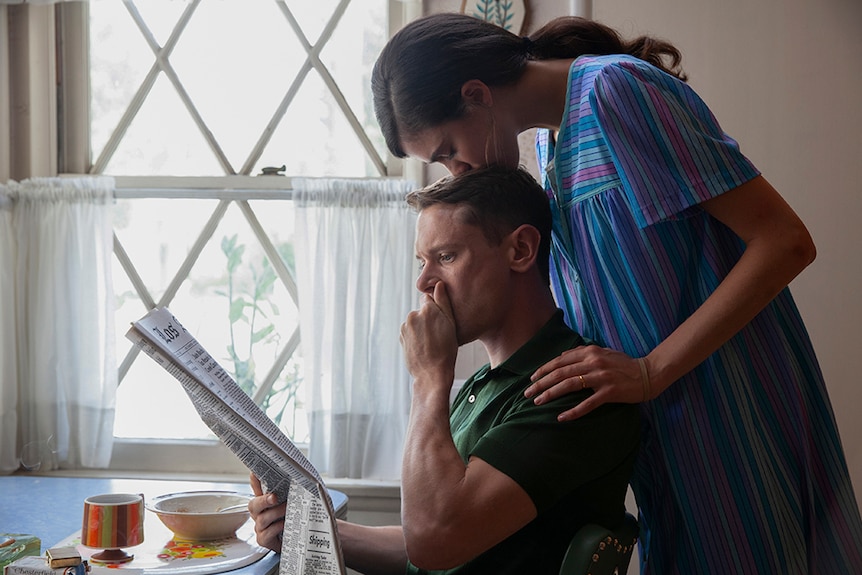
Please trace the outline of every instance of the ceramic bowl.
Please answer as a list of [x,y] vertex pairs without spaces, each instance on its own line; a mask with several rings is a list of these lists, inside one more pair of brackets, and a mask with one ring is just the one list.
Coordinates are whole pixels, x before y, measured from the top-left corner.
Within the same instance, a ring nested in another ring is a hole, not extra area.
[[236,530],[246,522],[250,515],[246,507],[224,512],[220,510],[240,504],[247,504],[252,496],[228,491],[191,491],[161,495],[146,502],[146,508],[155,513],[160,519],[174,534],[176,538],[191,541],[206,541],[226,538],[234,536]]

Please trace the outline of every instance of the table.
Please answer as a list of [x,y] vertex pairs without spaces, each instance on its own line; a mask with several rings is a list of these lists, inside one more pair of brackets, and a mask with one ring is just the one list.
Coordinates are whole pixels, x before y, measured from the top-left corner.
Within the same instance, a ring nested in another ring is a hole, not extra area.
[[[0,532],[38,535],[42,543],[42,553],[81,528],[84,499],[93,495],[105,493],[143,493],[146,499],[163,494],[193,490],[209,490],[232,491],[251,494],[251,487],[246,483],[231,483],[171,480],[41,476],[23,474],[0,477]],[[271,551],[253,564],[231,571],[236,575],[268,575],[278,570],[278,555]],[[337,517],[342,518],[347,515],[347,497],[344,493],[329,489]]]

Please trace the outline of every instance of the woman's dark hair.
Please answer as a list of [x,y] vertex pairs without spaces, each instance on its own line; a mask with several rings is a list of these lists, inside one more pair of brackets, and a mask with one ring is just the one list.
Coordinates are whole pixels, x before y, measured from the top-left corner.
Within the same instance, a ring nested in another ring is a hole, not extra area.
[[372,77],[372,88],[375,112],[389,150],[398,157],[407,156],[400,144],[401,135],[417,134],[424,130],[461,117],[466,112],[461,95],[462,84],[476,78],[491,87],[512,84],[521,76],[529,60],[565,59],[588,55],[628,54],[648,62],[684,81],[686,77],[680,68],[681,54],[671,43],[647,36],[625,40],[612,28],[591,20],[575,17],[562,17],[553,20],[525,39],[498,26],[470,16],[454,13],[440,13],[417,19],[398,31],[385,46],[374,66]]
[[462,205],[467,206],[465,223],[478,227],[491,245],[499,245],[503,238],[523,224],[531,225],[539,231],[541,237],[536,260],[536,264],[544,281],[549,282],[549,265],[552,219],[549,200],[546,192],[524,168],[510,168],[499,166],[490,166],[485,168],[470,170],[456,176],[447,176],[424,188],[407,194],[406,202],[418,212],[437,204]]

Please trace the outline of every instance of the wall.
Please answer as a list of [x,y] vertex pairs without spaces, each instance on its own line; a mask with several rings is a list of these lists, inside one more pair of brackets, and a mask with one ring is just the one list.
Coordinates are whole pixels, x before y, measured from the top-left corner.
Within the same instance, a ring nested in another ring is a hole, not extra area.
[[725,128],[806,223],[818,248],[818,259],[790,285],[810,332],[823,368],[858,498],[862,493],[862,421],[854,412],[862,400],[857,353],[861,339],[857,328],[862,320],[862,264],[858,249],[862,244],[862,108],[862,34],[862,4],[855,0],[759,0],[726,0],[718,3],[707,0],[594,0],[593,16],[627,34],[650,33],[670,39],[681,49],[691,85],[701,94]]

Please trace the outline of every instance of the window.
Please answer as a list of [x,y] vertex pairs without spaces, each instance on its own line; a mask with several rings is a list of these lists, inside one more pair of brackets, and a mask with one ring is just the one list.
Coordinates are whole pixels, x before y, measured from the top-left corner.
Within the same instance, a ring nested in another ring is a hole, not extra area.
[[128,0],[124,2],[97,0],[90,4],[90,64],[92,92],[91,137],[94,159],[93,172],[117,175],[176,176],[255,175],[264,167],[284,165],[288,175],[361,177],[386,175],[383,142],[374,120],[368,96],[371,67],[387,36],[387,4],[385,0],[318,0],[314,2],[274,0],[246,0],[240,3],[221,0]]
[[[63,110],[87,109],[87,123],[69,113],[64,126],[86,125],[87,134],[63,138],[62,156],[74,156],[85,141],[90,173],[115,176],[118,186],[115,216],[115,289],[117,300],[119,375],[115,436],[124,447],[125,460],[146,468],[148,459],[129,449],[178,444],[180,451],[216,441],[199,418],[179,385],[124,339],[124,327],[156,305],[167,305],[287,434],[302,444],[308,433],[304,412],[296,294],[293,275],[291,176],[376,177],[399,174],[401,165],[388,157],[373,114],[370,93],[370,70],[389,33],[422,5],[388,0],[246,0],[239,2],[220,0],[92,0],[82,8],[90,14],[80,20],[89,40],[89,60],[83,69],[90,82],[90,107],[74,106],[74,96],[65,95]],[[183,464],[181,455],[169,465]]]

